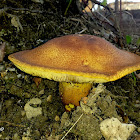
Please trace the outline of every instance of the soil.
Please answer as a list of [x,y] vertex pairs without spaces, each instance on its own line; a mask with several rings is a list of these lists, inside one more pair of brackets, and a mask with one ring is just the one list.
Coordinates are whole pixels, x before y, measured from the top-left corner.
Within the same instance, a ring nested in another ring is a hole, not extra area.
[[[95,114],[92,113],[88,115],[83,110],[82,106],[75,108],[70,112],[66,112],[64,106],[61,101],[61,98],[59,94],[59,83],[48,79],[40,79],[39,77],[35,77],[25,73],[16,68],[8,59],[9,54],[20,51],[34,48],[53,38],[70,34],[78,33],[91,34],[106,38],[106,39],[114,44],[118,47],[135,53],[140,54],[139,44],[137,42],[138,35],[133,34],[133,38],[131,43],[127,44],[123,35],[117,28],[101,23],[100,19],[94,18],[81,12],[74,1],[60,0],[44,0],[44,3],[35,2],[30,0],[25,1],[23,0],[18,1],[8,0],[2,0],[0,7],[0,42],[6,42],[5,56],[0,63],[0,139],[27,140],[56,140],[62,139],[66,133],[74,124],[82,114],[83,114],[77,123],[64,139],[67,140],[93,140],[104,140],[99,128],[99,125],[102,120],[113,117],[119,118],[120,121],[126,123],[132,123],[139,128],[135,130],[129,139],[134,140],[139,135],[140,121],[140,79],[133,74],[130,74],[116,81],[104,84],[107,93],[100,95],[96,103],[97,110]],[[25,107],[28,103],[29,109],[39,109],[35,115],[29,114],[33,117],[27,117]],[[32,99],[36,99],[40,101],[29,104]],[[97,83],[93,86],[97,87]],[[94,111],[94,106],[91,110]]]

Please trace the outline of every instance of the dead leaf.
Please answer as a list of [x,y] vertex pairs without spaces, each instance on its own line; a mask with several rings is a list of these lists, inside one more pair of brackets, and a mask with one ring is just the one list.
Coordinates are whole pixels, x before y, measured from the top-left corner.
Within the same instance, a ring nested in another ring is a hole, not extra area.
[[38,87],[41,82],[41,78],[39,78],[35,77],[34,79],[33,77],[33,80],[37,86]]

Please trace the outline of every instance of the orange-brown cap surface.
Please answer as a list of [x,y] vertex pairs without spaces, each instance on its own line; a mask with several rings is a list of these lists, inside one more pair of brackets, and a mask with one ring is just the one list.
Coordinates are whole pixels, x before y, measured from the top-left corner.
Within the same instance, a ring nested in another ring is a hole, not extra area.
[[44,78],[52,79],[57,81],[76,82],[82,83],[83,82],[95,82],[99,83],[117,80],[118,79],[132,72],[140,69],[140,56],[117,48],[113,45],[107,41],[101,38],[91,35],[80,34],[78,35],[69,35],[61,37],[55,38],[40,46],[36,48],[31,50],[27,50],[15,53],[10,55],[9,58],[17,67],[27,73]]

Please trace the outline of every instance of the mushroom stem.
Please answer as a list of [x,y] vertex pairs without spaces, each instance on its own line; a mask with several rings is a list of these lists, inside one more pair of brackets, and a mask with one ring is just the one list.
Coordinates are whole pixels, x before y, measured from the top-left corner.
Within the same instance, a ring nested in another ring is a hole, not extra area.
[[76,106],[79,106],[79,101],[80,101],[82,97],[86,97],[89,93],[89,92],[92,87],[92,83],[76,83],[64,82],[60,82],[59,85],[59,91],[61,95],[62,99],[62,101],[65,105],[72,104]]

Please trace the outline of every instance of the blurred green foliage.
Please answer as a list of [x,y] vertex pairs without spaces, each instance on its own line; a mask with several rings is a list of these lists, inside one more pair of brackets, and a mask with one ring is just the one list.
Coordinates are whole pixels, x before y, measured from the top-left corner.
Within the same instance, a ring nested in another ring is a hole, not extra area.
[[103,0],[103,2],[101,4],[105,6],[107,5],[107,0]]
[[132,42],[132,37],[128,35],[126,35],[126,43],[129,44]]
[[138,47],[139,45],[140,47],[140,38],[139,38],[136,43]]

